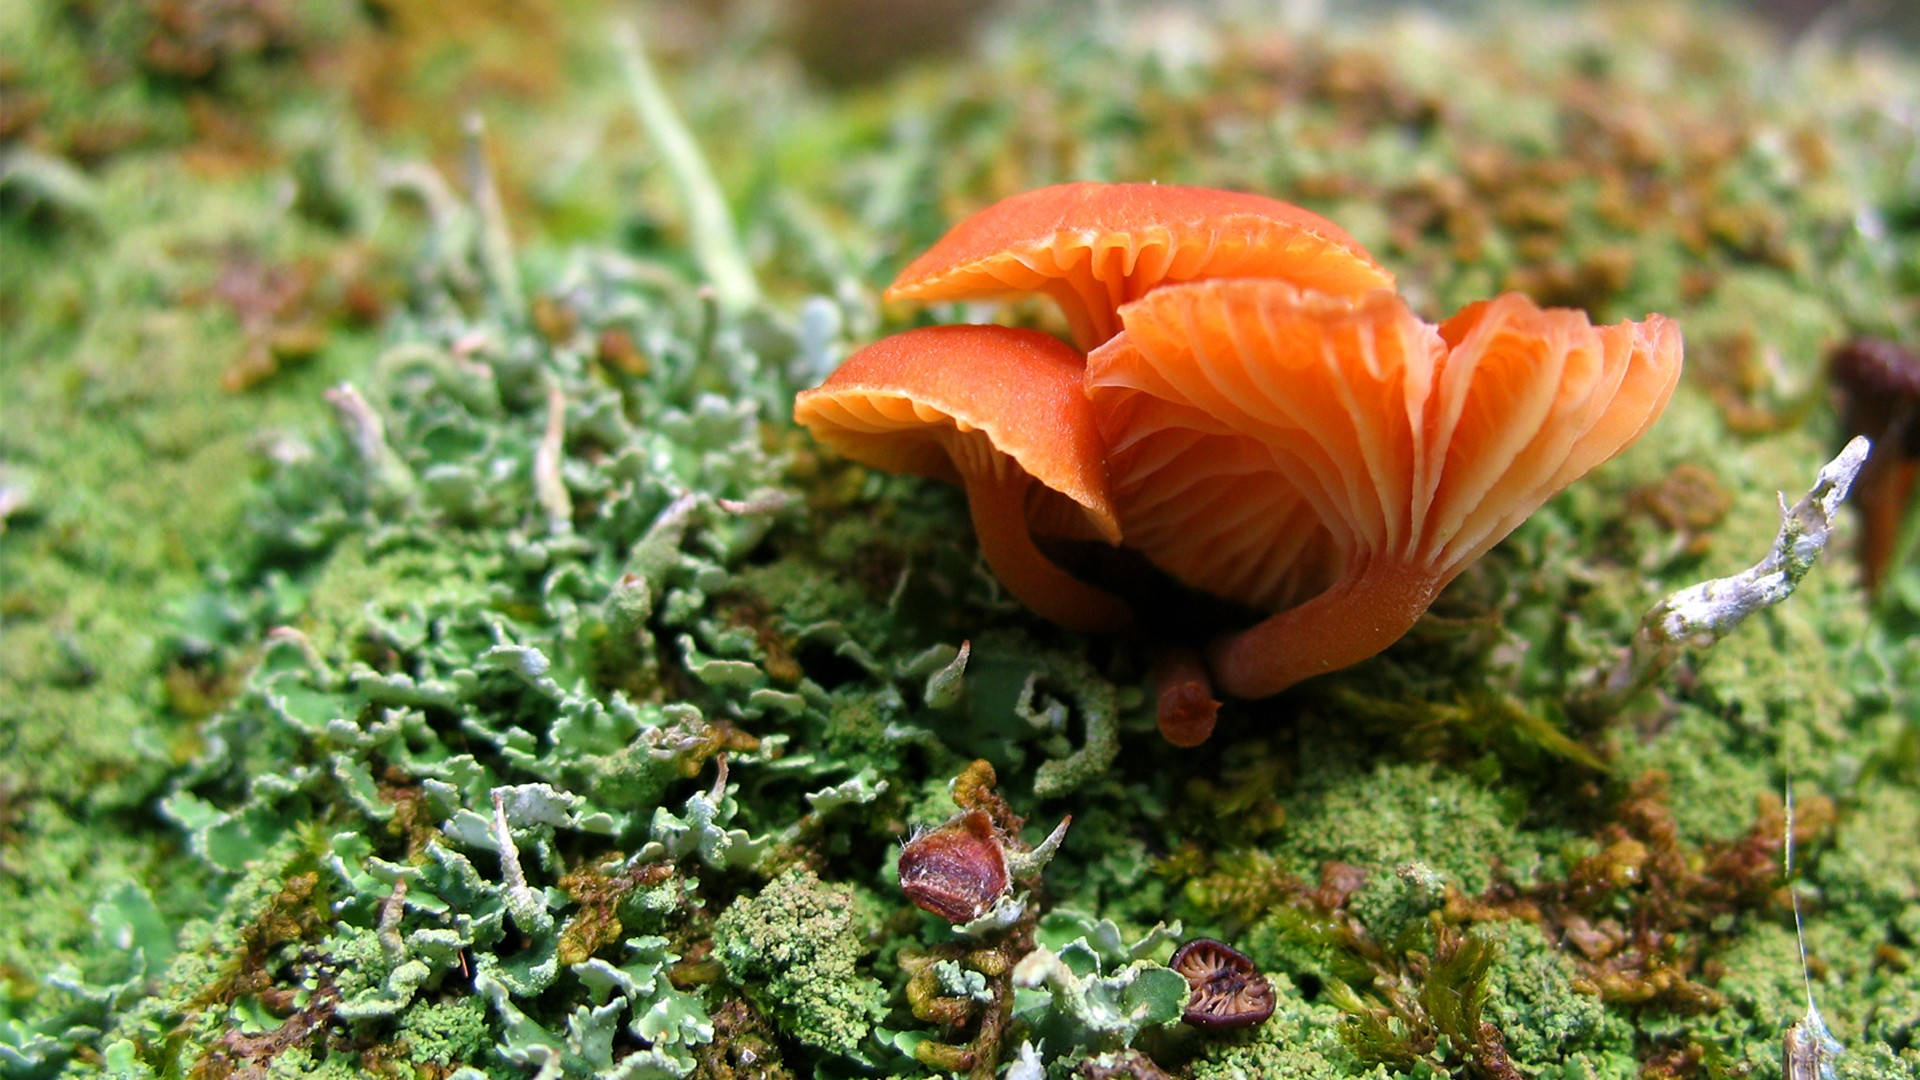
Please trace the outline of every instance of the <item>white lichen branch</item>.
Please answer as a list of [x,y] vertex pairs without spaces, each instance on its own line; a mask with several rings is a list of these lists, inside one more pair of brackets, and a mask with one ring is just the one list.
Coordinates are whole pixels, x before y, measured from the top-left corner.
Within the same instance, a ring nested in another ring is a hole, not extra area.
[[494,811],[491,830],[498,849],[504,889],[504,907],[522,930],[535,934],[551,929],[552,920],[541,892],[528,885],[507,819],[504,798],[505,788],[494,788],[491,795]]
[[759,286],[746,257],[720,187],[691,132],[677,111],[646,56],[637,27],[625,21],[616,24],[616,43],[632,99],[642,125],[658,152],[686,208],[692,252],[711,284],[721,306],[732,313],[750,306],[760,298]]
[[573,505],[560,469],[564,451],[566,399],[558,380],[549,378],[547,385],[545,427],[542,437],[534,449],[533,476],[536,498],[546,515],[549,533],[558,537],[572,533]]
[[1811,491],[1791,508],[1780,495],[1782,524],[1768,556],[1740,573],[1703,582],[1673,593],[1648,610],[1629,648],[1601,685],[1594,706],[1604,712],[1660,679],[1687,647],[1708,648],[1732,632],[1751,615],[1783,601],[1793,593],[1829,543],[1836,514],[1865,463],[1872,445],[1865,437],[1857,437],[1820,470]]
[[409,885],[406,878],[397,878],[388,896],[382,903],[379,911],[376,936],[387,957],[397,963],[407,957],[407,948],[400,932]]
[[386,437],[384,421],[353,385],[342,383],[326,391],[325,398],[334,409],[337,420],[364,466],[370,494],[379,505],[403,502],[414,491],[415,479],[411,470],[391,446]]
[[527,311],[502,198],[485,149],[485,128],[483,118],[476,112],[465,117],[466,168],[470,199],[480,220],[479,255],[484,274],[503,306],[516,318],[524,317]]

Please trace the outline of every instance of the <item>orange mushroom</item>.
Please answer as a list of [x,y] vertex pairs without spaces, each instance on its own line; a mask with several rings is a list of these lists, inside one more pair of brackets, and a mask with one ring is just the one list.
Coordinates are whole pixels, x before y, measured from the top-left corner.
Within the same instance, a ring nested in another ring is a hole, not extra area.
[[901,271],[885,295],[890,299],[957,300],[1037,290],[1058,302],[1081,349],[1092,349],[1120,329],[1115,309],[1165,282],[1231,277],[1279,278],[1321,292],[1348,295],[1391,286],[1392,278],[1358,242],[1330,221],[1291,204],[1254,194],[1172,185],[1077,182],[1041,188],[1004,199],[966,218]]
[[1031,522],[1080,520],[1083,529],[1114,543],[1120,536],[1110,497],[1099,435],[1080,381],[1083,357],[1064,343],[1038,331],[992,326],[963,325],[920,328],[889,337],[859,350],[819,387],[797,395],[794,417],[820,441],[858,462],[889,471],[925,475],[963,484],[982,553],[999,579],[1016,598],[1040,615],[1071,630],[1119,630],[1132,620],[1125,603],[1067,573],[1034,545]]
[[[1423,323],[1390,292],[1335,298],[1270,280],[1221,280],[1162,287],[1119,309],[1126,330],[1090,355],[1085,380],[1111,454],[1117,506],[1130,544],[1189,583],[1234,599],[1253,597],[1279,613],[1213,643],[1208,660],[1219,690],[1241,699],[1269,696],[1303,679],[1370,658],[1404,635],[1446,584],[1564,486],[1633,442],[1663,409],[1679,376],[1682,348],[1678,329],[1662,315],[1595,329],[1579,311],[1542,309],[1517,293],[1471,305],[1437,328]],[[1236,474],[1257,514],[1235,514],[1230,494],[1208,488],[1222,473]],[[1197,520],[1180,506],[1182,490],[1208,491],[1221,521]]]

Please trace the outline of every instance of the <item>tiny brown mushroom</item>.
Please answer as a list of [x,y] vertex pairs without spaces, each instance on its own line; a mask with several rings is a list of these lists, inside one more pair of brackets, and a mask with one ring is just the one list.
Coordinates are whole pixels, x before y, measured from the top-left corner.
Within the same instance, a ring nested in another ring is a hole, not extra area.
[[1070,575],[1035,547],[1033,524],[1077,519],[1081,531],[1117,543],[1121,534],[1111,504],[1101,441],[1080,382],[1083,358],[1065,343],[1037,331],[993,326],[930,326],[890,336],[858,351],[819,387],[797,395],[794,417],[819,440],[855,460],[884,470],[932,476],[963,484],[982,555],[1009,592],[1036,613],[1071,630],[1116,631],[1131,622],[1131,611],[1119,599]]
[[1861,516],[1863,527],[1858,556],[1866,589],[1876,591],[1887,572],[1895,566],[1903,524],[1920,486],[1920,356],[1892,341],[1861,337],[1836,348],[1830,358],[1831,377],[1841,392],[1842,420],[1850,434],[1866,435],[1874,444],[1867,462],[1854,485],[1852,502]]
[[1168,645],[1154,661],[1152,669],[1158,728],[1167,742],[1177,747],[1192,747],[1205,743],[1216,725],[1220,703],[1212,695],[1211,681],[1199,654],[1191,648]]
[[1182,1018],[1186,1023],[1200,1027],[1222,1029],[1254,1026],[1268,1019],[1274,1010],[1276,1001],[1272,986],[1246,955],[1215,939],[1201,938],[1186,943],[1177,950],[1168,965],[1186,979],[1191,989],[1190,999]]

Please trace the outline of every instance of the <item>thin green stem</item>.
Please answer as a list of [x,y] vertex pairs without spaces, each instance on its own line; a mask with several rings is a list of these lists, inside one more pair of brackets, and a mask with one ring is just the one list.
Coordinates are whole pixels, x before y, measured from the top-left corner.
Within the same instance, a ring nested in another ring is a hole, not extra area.
[[746,257],[720,187],[693,136],[674,107],[647,57],[637,27],[624,21],[616,25],[617,42],[629,89],[644,130],[657,148],[685,205],[693,254],[709,280],[722,307],[731,313],[748,307],[760,298],[760,289]]

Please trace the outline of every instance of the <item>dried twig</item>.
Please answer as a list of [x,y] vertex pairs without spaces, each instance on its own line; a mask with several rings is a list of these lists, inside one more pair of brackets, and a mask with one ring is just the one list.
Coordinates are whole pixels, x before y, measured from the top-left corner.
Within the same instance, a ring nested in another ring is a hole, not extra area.
[[1829,543],[1834,518],[1872,448],[1864,437],[1854,439],[1820,471],[1810,492],[1790,508],[1780,496],[1782,523],[1771,551],[1760,562],[1737,574],[1700,583],[1671,594],[1648,611],[1626,653],[1586,704],[1594,712],[1609,712],[1660,678],[1688,647],[1707,648],[1718,642],[1753,614],[1781,602],[1791,595]]

